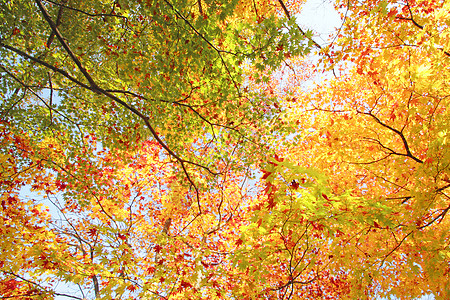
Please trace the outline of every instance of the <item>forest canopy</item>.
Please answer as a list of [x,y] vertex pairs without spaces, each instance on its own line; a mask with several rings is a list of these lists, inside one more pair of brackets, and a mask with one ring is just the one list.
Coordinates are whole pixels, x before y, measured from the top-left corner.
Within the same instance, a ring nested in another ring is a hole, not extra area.
[[437,299],[450,299],[450,139],[450,1],[440,0],[338,0],[330,2],[342,20],[327,39],[319,39],[314,27],[302,26],[301,14],[305,0],[102,0],[90,1],[58,0],[0,1],[0,152],[0,245],[0,299],[389,299],[415,299],[428,294]]

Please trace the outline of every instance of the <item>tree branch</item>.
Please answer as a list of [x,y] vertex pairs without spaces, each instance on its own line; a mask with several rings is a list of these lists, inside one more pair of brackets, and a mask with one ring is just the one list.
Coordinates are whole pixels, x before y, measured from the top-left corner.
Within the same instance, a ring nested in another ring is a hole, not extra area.
[[199,212],[201,214],[202,210],[200,205],[199,192],[197,187],[186,168],[186,164],[190,164],[204,169],[216,176],[219,173],[212,172],[209,168],[188,160],[183,159],[175,153],[164,143],[150,123],[148,117],[116,96],[99,87],[78,59],[54,24],[40,0],[35,0],[47,22],[55,33],[55,35],[71,58],[89,83],[88,85],[80,81],[66,72],[24,52],[11,46],[7,45],[0,41],[0,46],[10,50],[30,60],[40,64],[60,74],[82,87],[92,91],[98,94],[102,94],[116,102],[143,120],[146,126],[150,131],[153,136],[162,147],[168,152],[170,156],[174,157],[180,164],[186,177],[195,190]]
[[57,28],[56,24],[53,22],[50,16],[45,8],[42,4],[40,0],[35,0],[35,1],[42,13],[47,22],[51,28],[53,32],[65,50],[72,60],[77,66],[84,76],[88,81],[93,88],[97,87],[97,85],[94,81],[90,75],[73,52],[69,46],[66,42]]
[[219,49],[213,44],[203,35],[176,9],[169,1],[165,0],[164,1],[176,14],[179,17],[203,40],[218,53],[218,55],[231,81],[232,81],[235,88],[238,93],[239,97],[241,97],[241,92],[238,84],[233,77],[229,68],[222,55],[222,51],[224,53],[233,54],[233,53]]
[[[59,8],[59,9],[55,26],[58,27],[61,23],[62,15],[64,6],[62,5]],[[55,35],[55,33],[56,32],[52,31],[46,43],[48,48],[49,48],[54,39]],[[64,4],[68,1],[66,0],[62,0],[61,3],[61,4]]]
[[[315,40],[310,37],[296,24],[296,25],[298,29],[304,37],[305,37],[310,41],[312,42],[314,46],[321,50],[322,48]],[[278,0],[285,14],[290,21],[291,17],[289,12],[283,1],[284,0]]]
[[[402,17],[394,17],[397,19],[402,20],[406,20],[410,21],[418,28],[422,30],[424,30],[424,26],[421,25],[414,19],[412,11],[408,1],[406,1],[406,5],[408,8],[410,14],[410,18]],[[450,56],[450,53],[446,51],[442,48],[437,48],[442,51],[445,55]],[[428,31],[427,33],[429,34]]]
[[405,156],[412,158],[414,160],[419,163],[423,163],[423,161],[414,156],[411,152],[408,144],[405,137],[402,132],[384,123],[370,111],[371,112],[364,112],[357,110],[358,113],[361,113],[372,117],[377,123],[386,128],[392,131],[398,135],[401,139],[403,143],[406,153],[407,154],[398,153],[388,148],[387,148],[380,143],[379,143],[382,147],[387,149],[391,151],[394,154]]

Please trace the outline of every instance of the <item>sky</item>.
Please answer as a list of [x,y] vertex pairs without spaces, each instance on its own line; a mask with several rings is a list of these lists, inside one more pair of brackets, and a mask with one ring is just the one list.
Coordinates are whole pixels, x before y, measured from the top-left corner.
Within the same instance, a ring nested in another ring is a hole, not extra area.
[[341,20],[339,14],[335,10],[333,6],[331,1],[323,0],[308,0],[303,7],[302,13],[297,16],[298,23],[302,29],[312,29],[315,35],[314,39],[321,45],[325,45],[329,39],[330,34],[334,34],[337,32],[336,28],[339,28],[341,24]]

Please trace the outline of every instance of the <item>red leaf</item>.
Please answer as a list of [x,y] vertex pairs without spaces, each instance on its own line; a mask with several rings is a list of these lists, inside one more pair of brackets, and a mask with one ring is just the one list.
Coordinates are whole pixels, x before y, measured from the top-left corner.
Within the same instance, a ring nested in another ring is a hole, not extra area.
[[88,235],[92,238],[96,235],[97,231],[97,230],[96,228],[92,228],[88,230]]
[[183,289],[184,288],[192,287],[192,285],[188,282],[182,280],[180,285]]
[[5,282],[4,281],[4,285],[10,290],[12,290],[16,289],[17,285],[18,282],[16,280],[12,279],[9,280]]
[[263,180],[267,179],[270,175],[271,174],[273,173],[271,172],[267,172],[269,171],[262,170],[263,174],[262,179]]
[[387,14],[387,17],[392,17],[397,14],[397,10],[394,8],[390,9],[392,10]]
[[132,285],[128,286],[127,289],[131,291],[135,291],[137,289],[136,286]]
[[262,223],[262,219],[259,219],[258,223],[257,221],[258,229],[260,227]]
[[274,156],[275,160],[279,162],[283,162],[284,160],[285,159],[281,158],[276,154]]
[[268,200],[267,209],[269,209],[269,210],[275,207],[276,203],[275,204],[274,198],[272,194],[270,194]]

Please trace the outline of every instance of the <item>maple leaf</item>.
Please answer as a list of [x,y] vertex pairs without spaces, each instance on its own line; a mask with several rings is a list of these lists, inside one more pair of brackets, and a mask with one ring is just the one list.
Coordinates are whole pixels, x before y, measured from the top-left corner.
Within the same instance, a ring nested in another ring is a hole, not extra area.
[[97,230],[96,228],[92,228],[88,230],[88,235],[92,238],[97,234]]
[[268,197],[267,206],[266,206],[268,210],[272,210],[276,205],[275,199],[274,199],[273,195],[269,195]]
[[273,173],[265,170],[262,170],[263,176],[262,175],[262,180],[264,180],[268,178],[268,177]]
[[158,253],[162,250],[162,247],[159,245],[155,245],[153,248],[157,254]]
[[126,288],[130,291],[134,291],[138,288],[134,285],[130,285]]
[[193,286],[188,282],[182,280],[180,284],[180,287],[183,288],[188,288]]

